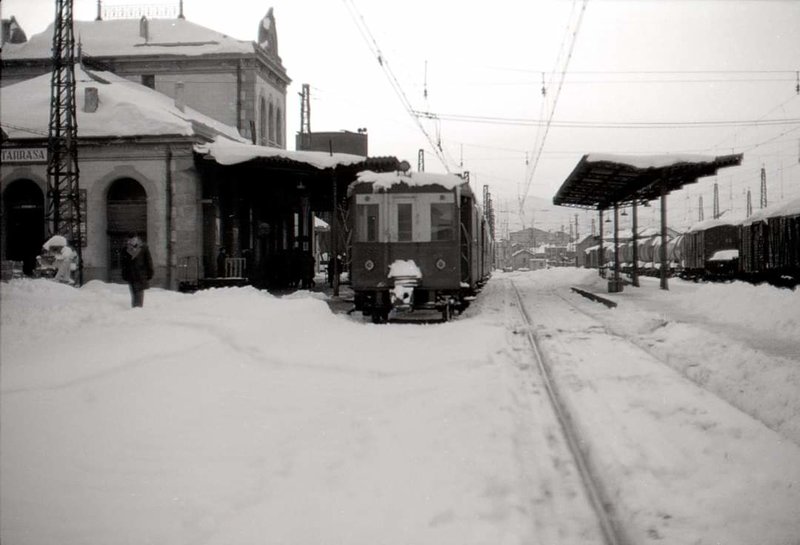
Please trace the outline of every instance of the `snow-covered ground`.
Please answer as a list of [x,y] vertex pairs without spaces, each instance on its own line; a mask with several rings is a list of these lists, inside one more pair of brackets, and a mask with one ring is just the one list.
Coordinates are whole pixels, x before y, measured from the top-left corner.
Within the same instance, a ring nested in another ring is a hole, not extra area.
[[216,289],[189,295],[150,289],[143,309],[130,309],[126,286],[91,282],[79,290],[44,280],[20,280],[0,285],[0,542],[12,544],[216,543],[265,544],[573,544],[601,542],[573,466],[526,348],[509,287],[513,280],[533,312],[534,327],[578,428],[586,434],[585,448],[633,542],[752,544],[798,544],[800,536],[800,292],[732,284],[707,286],[674,281],[668,293],[651,284],[614,295],[620,306],[612,311],[569,292],[572,284],[602,290],[602,282],[590,271],[565,269],[496,275],[466,314],[447,324],[371,324],[354,315],[332,313],[322,294],[303,292],[280,298],[248,288]]

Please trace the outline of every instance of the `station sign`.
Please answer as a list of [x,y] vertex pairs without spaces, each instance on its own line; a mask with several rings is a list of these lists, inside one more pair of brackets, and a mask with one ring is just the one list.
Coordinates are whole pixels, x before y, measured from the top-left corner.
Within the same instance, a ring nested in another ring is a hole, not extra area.
[[4,163],[47,163],[47,148],[4,148],[0,151],[1,155],[0,160]]

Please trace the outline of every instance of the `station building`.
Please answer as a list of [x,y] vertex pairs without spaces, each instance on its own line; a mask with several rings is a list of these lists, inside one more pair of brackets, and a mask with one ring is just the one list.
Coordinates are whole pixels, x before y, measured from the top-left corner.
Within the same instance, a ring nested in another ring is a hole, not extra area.
[[[396,158],[371,159],[355,154],[285,150],[286,89],[290,81],[278,55],[275,20],[271,9],[258,25],[258,42],[239,41],[186,21],[181,14],[175,19],[102,20],[75,23],[75,35],[81,37],[80,67],[76,66],[76,94],[82,230],[81,252],[84,280],[121,281],[119,254],[128,233],[138,233],[149,242],[157,273],[152,285],[173,289],[208,285],[219,276],[268,288],[295,284],[298,264],[313,252],[314,216],[337,219],[336,209],[359,170],[393,170],[399,166]],[[51,28],[18,44],[6,43],[3,48],[2,99],[2,164],[0,168],[0,259],[22,261],[28,273],[52,227],[48,213],[47,146],[49,117]]]

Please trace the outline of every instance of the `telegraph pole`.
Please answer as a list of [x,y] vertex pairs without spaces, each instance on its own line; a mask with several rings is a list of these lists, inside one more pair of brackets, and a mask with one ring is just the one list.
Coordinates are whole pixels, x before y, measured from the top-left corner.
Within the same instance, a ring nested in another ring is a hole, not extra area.
[[47,219],[52,222],[52,233],[64,236],[74,246],[78,256],[79,284],[83,284],[83,270],[82,249],[86,241],[82,235],[81,200],[77,151],[77,134],[74,67],[75,59],[74,50],[75,46],[73,24],[73,0],[56,0],[56,10],[53,34],[50,113],[48,133],[48,163],[47,170],[48,192],[48,204]]
[[311,133],[310,126],[310,117],[311,113],[310,108],[310,88],[309,84],[302,84],[301,101],[300,125],[301,142],[304,149],[310,144]]
[[719,203],[719,189],[718,184],[716,181],[713,186],[713,218],[717,220],[720,216]]

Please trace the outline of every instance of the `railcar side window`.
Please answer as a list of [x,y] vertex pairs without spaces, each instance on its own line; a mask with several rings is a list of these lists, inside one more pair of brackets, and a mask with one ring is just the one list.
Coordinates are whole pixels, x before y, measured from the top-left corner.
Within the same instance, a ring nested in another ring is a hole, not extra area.
[[397,240],[401,242],[408,241],[412,241],[413,237],[413,220],[412,203],[397,203]]
[[450,241],[454,240],[454,208],[453,204],[447,203],[432,203],[430,210],[431,241]]
[[379,211],[379,204],[358,204],[357,207],[358,234],[360,242],[378,242]]

